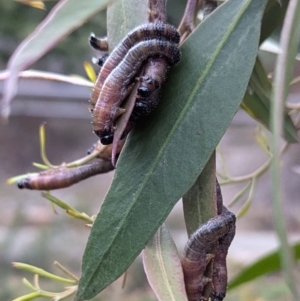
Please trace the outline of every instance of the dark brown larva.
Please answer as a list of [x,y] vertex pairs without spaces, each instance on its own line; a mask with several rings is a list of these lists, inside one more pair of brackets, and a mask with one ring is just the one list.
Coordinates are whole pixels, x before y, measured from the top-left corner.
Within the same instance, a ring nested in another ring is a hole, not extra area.
[[[175,27],[169,24],[163,23],[154,23],[144,24],[132,30],[120,43],[112,52],[108,58],[103,65],[95,83],[91,96],[90,101],[92,108],[95,104],[98,98],[99,94],[106,79],[113,69],[116,68],[121,61],[125,56],[129,50],[131,48],[137,43],[145,40],[156,39],[161,39],[169,41],[178,44],[180,39],[179,33],[177,31]],[[93,41],[89,43],[96,47],[102,43],[94,41],[96,36],[92,36]]]
[[[203,296],[202,294],[206,285],[210,282],[212,282],[212,290],[210,297],[212,301],[222,301],[226,295],[227,281],[227,273],[226,258],[229,247],[235,235],[235,225],[236,219],[235,215],[224,206],[220,187],[217,180],[216,183],[217,207],[218,215],[199,227],[197,231],[192,234],[185,247],[185,251],[182,260],[182,264],[187,295],[189,301],[196,301],[203,300]],[[212,277],[208,278],[205,276],[207,267],[211,260],[213,260]],[[210,252],[214,250],[212,255]]]
[[151,40],[140,42],[130,49],[124,58],[120,63],[108,76],[105,81],[94,109],[92,120],[94,131],[100,138],[102,143],[106,145],[106,140],[107,136],[111,136],[113,133],[113,123],[116,118],[123,113],[119,106],[130,91],[130,84],[143,63],[150,57],[164,57],[167,61],[169,65],[173,65],[179,62],[180,58],[180,52],[176,44],[163,40],[158,40],[154,39]]
[[226,207],[223,207],[223,212],[226,211],[224,214],[228,216],[228,219],[232,219],[229,225],[228,233],[219,239],[217,248],[213,264],[213,272],[212,279],[213,289],[211,295],[211,301],[221,301],[225,298],[226,294],[228,280],[227,273],[227,268],[226,259],[228,250],[235,235],[235,217],[232,213],[228,211]]
[[136,101],[135,106],[132,113],[130,117],[130,122],[137,122],[140,118],[148,115],[158,106],[161,87],[164,82],[166,78],[166,75],[169,69],[169,65],[164,58],[149,58],[145,66],[143,74],[140,78],[140,84],[138,88],[138,95]]
[[[204,288],[207,283],[212,280],[207,278],[204,275],[207,266],[209,262],[215,255],[208,256],[207,251],[208,247],[215,243],[219,242],[216,253],[216,257],[219,257],[218,264],[219,262],[218,268],[220,269],[226,268],[226,260],[227,250],[231,242],[231,240],[228,246],[222,245],[222,238],[226,236],[232,229],[235,222],[235,215],[224,208],[221,215],[218,215],[210,220],[199,228],[190,238],[187,244],[186,244],[184,256],[182,260],[182,264],[184,273],[187,294],[189,301],[196,301],[200,300]],[[215,296],[225,295],[227,282],[227,272],[222,271],[222,277],[218,279],[222,279],[217,287],[214,287]],[[224,290],[224,277],[226,273],[226,278],[225,293]],[[220,253],[220,251],[225,251],[226,248],[226,254]],[[217,279],[213,277],[213,282],[217,282]],[[213,271],[217,271],[215,268],[215,261]],[[225,258],[225,268],[223,261]]]
[[20,189],[43,190],[50,190],[68,187],[78,182],[97,174],[104,173],[108,172],[114,169],[110,161],[98,159],[98,160],[88,164],[77,167],[71,168],[63,167],[56,169],[44,171],[36,175],[30,176],[17,182]]

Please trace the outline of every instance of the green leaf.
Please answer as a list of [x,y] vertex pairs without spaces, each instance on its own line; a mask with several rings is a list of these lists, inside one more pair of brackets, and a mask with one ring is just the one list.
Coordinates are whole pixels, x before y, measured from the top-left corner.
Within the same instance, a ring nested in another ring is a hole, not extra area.
[[[232,289],[242,284],[253,280],[258,277],[277,271],[281,269],[280,258],[280,253],[279,249],[261,258],[252,264],[244,268],[240,273],[240,274],[235,277],[229,282],[228,286],[228,290]],[[297,243],[292,246],[295,255],[295,259],[300,259],[300,243]]]
[[185,286],[183,272],[180,259],[174,242],[166,226],[163,224],[147,245],[143,252],[143,258],[144,268],[150,285],[155,293],[159,301],[188,301],[185,290]]
[[182,47],[182,60],[178,67],[173,68],[164,90],[163,100],[158,110],[142,123],[131,133],[117,164],[117,170],[112,184],[92,229],[83,258],[82,273],[77,294],[77,301],[92,298],[125,271],[158,229],[180,197],[193,185],[230,123],[242,100],[254,65],[259,39],[261,18],[266,1],[258,0],[229,0],[206,19],[187,40]]
[[110,50],[116,47],[118,44],[127,33],[134,28],[139,25],[147,22],[148,18],[148,1],[134,0],[130,1],[113,1],[109,4],[107,12],[107,21],[108,41]]
[[194,184],[182,198],[183,204],[184,216],[187,232],[189,236],[197,230],[199,226],[207,221],[216,215],[215,199],[216,193],[216,172],[215,151]]
[[[271,104],[270,100],[272,87],[267,77],[267,75],[258,57],[250,81],[251,93],[246,92],[241,106],[250,116],[263,124],[266,128],[270,129],[270,114]],[[269,37],[275,29],[282,25],[286,12],[289,0],[269,0],[264,13],[262,22],[260,42],[261,43]],[[299,140],[296,129],[293,122],[286,111],[284,114],[284,137],[288,142],[293,143],[299,142]]]
[[62,39],[84,23],[89,18],[101,10],[105,9],[109,0],[91,0],[87,1],[77,0],[63,0],[58,3],[50,12],[46,18],[42,21],[32,34],[25,39],[18,47],[10,59],[8,64],[8,68],[10,72],[9,78],[5,84],[4,93],[4,97],[2,101],[2,117],[8,118],[10,111],[10,101],[16,95],[17,87],[18,73],[27,68],[35,62],[56,45]]
[[[250,79],[249,86],[251,93],[248,90],[245,94],[241,107],[252,117],[260,122],[270,130],[270,123],[271,97],[272,87],[267,77],[267,75],[262,65],[261,61],[257,58],[252,75]],[[287,141],[291,143],[295,143],[299,142],[297,131],[293,122],[287,112],[284,112],[284,137]]]
[[274,31],[276,29],[281,25],[282,25],[285,15],[289,1],[290,0],[269,0],[269,1],[266,7],[262,22],[260,42],[260,44],[268,38]]

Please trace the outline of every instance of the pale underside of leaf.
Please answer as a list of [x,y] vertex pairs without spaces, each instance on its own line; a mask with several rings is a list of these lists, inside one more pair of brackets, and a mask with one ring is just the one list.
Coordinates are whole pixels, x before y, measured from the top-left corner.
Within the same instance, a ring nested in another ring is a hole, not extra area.
[[187,301],[187,298],[185,290],[184,278],[180,259],[178,255],[177,249],[172,238],[165,225],[163,224],[144,249],[143,254],[143,258],[144,268],[149,282],[159,301]]

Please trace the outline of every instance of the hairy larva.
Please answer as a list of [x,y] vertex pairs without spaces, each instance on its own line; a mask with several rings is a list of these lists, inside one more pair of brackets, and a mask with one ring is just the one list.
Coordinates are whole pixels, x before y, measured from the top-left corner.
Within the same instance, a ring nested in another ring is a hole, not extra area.
[[[229,247],[235,234],[235,225],[236,219],[234,214],[227,210],[227,209],[223,204],[221,191],[217,182],[217,207],[218,215],[199,227],[191,236],[186,245],[182,262],[187,295],[189,301],[196,301],[203,300],[203,293],[205,286],[212,281],[212,286],[211,299],[214,301],[221,301],[225,298],[227,283],[227,275],[226,258]],[[205,276],[207,267],[211,260],[213,260],[212,278],[208,278]],[[211,252],[212,248],[214,250],[213,255]]]
[[157,40],[157,39],[140,42],[130,49],[124,58],[120,63],[108,76],[105,81],[94,109],[93,112],[92,120],[94,131],[100,138],[103,144],[109,144],[113,133],[113,122],[119,115],[123,113],[119,106],[130,91],[130,84],[143,63],[150,57],[164,57],[167,61],[169,65],[173,65],[179,62],[180,58],[180,52],[176,44],[163,40]]
[[72,168],[62,167],[55,169],[44,171],[38,174],[33,175],[21,180],[19,180],[17,185],[20,189],[43,190],[50,190],[68,187],[78,182],[97,174],[104,173],[108,172],[114,169],[110,161],[100,160],[102,159],[97,159],[97,161],[92,162],[92,163]]
[[[112,52],[108,58],[103,65],[97,78],[91,95],[90,102],[92,107],[94,106],[97,100],[105,80],[112,70],[116,68],[121,61],[125,56],[129,50],[131,48],[137,43],[145,40],[156,39],[161,39],[178,44],[180,39],[179,34],[174,26],[164,23],[160,22],[158,23],[154,23],[144,24],[139,26],[131,31],[120,43]],[[90,44],[96,45],[101,44],[100,42],[90,41]],[[93,40],[98,39],[92,36]]]

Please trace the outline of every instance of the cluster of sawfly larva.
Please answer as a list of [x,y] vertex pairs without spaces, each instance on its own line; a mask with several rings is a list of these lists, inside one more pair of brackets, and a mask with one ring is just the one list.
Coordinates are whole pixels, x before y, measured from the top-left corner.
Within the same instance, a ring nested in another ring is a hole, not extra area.
[[[127,134],[131,128],[129,124],[135,124],[142,116],[146,116],[156,108],[158,104],[161,87],[166,77],[169,67],[179,62],[180,56],[178,45],[180,38],[178,31],[171,25],[160,22],[141,25],[130,32],[110,54],[93,61],[102,67],[93,88],[90,100],[94,132],[100,137],[100,142],[89,151],[93,153],[99,146],[104,147],[105,151],[101,152],[95,162],[68,169],[65,165],[26,177],[18,182],[18,187],[27,189],[48,190],[67,187],[91,176],[113,170],[114,166],[111,161],[112,146],[110,145],[113,141],[116,118],[126,111],[121,106],[133,88],[134,84],[138,83],[135,103],[127,125],[129,130],[123,132]],[[222,301],[226,295],[227,278],[226,256],[235,233],[235,215],[224,207],[220,188],[218,182],[216,186],[217,204],[217,216],[200,226],[191,236],[187,242],[182,260],[182,264],[187,295],[189,301],[205,301],[209,298],[213,301]],[[108,51],[107,39],[98,39],[93,33],[90,37],[90,45],[95,49],[102,51]],[[124,140],[118,143],[117,155],[121,150]],[[208,285],[210,285],[209,293],[207,294]]]
[[[112,143],[115,129],[115,120],[126,111],[121,106],[130,93],[135,83],[135,79],[143,64],[152,58],[160,58],[167,62],[167,67],[177,64],[180,59],[180,52],[178,48],[178,44],[180,40],[180,36],[176,28],[169,24],[160,22],[156,23],[143,24],[134,29],[123,39],[110,55],[95,61],[97,63],[102,66],[93,89],[90,100],[92,115],[92,122],[94,131],[99,137],[102,144],[106,145]],[[138,78],[139,84],[135,106],[129,120],[134,123],[142,116],[149,114],[158,104],[159,91],[162,84],[165,80],[166,70],[159,68],[159,60],[155,60],[152,64],[148,64],[142,76]],[[104,51],[108,50],[107,41],[96,37],[93,33],[90,38],[90,45],[95,49]]]

